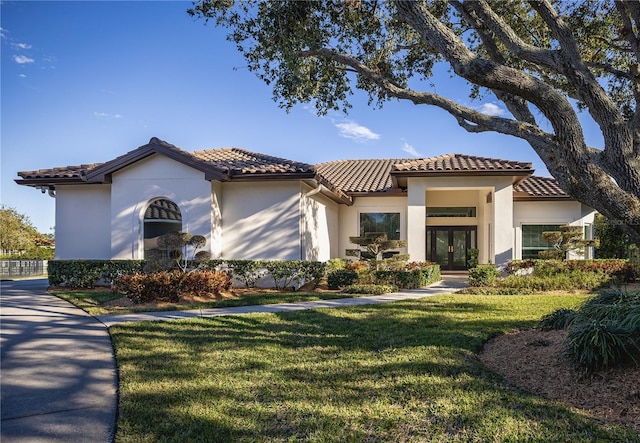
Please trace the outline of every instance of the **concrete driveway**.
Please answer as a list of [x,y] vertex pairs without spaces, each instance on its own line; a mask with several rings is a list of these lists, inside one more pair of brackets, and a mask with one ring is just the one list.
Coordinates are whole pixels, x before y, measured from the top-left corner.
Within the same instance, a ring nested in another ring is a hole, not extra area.
[[117,374],[113,349],[107,329],[104,325],[78,308],[46,292],[47,279],[0,283],[0,312],[1,420],[0,440],[4,443],[23,442],[77,442],[88,443],[111,442],[114,438],[117,403]]

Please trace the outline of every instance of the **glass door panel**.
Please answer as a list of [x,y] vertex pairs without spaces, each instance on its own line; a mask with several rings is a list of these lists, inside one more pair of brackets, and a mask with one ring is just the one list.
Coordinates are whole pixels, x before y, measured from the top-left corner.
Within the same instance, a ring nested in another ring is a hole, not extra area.
[[449,230],[436,230],[434,233],[435,242],[434,240],[435,252],[435,256],[433,260],[437,263],[443,268],[448,267],[449,261],[449,253],[450,249],[449,238]]
[[440,265],[442,270],[463,270],[468,268],[468,248],[477,248],[477,234],[475,226],[451,226],[447,227],[427,227],[427,240],[426,244],[427,250],[427,259]]
[[467,265],[467,230],[463,230],[453,229],[452,234],[452,243],[451,247],[452,253],[452,263],[449,264],[455,269],[466,269]]

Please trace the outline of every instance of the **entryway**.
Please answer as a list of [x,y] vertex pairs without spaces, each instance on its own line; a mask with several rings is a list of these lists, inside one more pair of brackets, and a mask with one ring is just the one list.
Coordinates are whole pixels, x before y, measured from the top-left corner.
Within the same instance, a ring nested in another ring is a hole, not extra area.
[[468,269],[468,259],[469,261],[468,249],[477,247],[477,226],[427,226],[426,244],[427,260],[440,264],[441,270],[463,270]]

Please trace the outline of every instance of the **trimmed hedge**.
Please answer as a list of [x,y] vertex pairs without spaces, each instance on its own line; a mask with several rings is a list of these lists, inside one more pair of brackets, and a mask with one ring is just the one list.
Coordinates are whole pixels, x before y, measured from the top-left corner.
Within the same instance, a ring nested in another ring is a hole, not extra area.
[[393,292],[397,289],[393,286],[389,285],[371,284],[355,284],[346,287],[343,291],[344,293],[353,294],[363,294],[380,295]]
[[625,259],[597,259],[575,260],[556,260],[528,259],[526,260],[513,260],[508,264],[507,271],[511,274],[521,270],[533,269],[534,276],[544,277],[561,273],[568,273],[574,271],[592,272],[605,274],[610,277],[626,282],[628,282],[640,277],[640,271],[637,264],[632,261]]
[[493,286],[496,282],[499,272],[494,265],[480,265],[476,267],[469,269],[469,285],[473,287],[489,286]]
[[439,265],[430,265],[425,267],[406,271],[387,271],[383,270],[374,272],[377,284],[388,285],[403,289],[415,289],[427,286],[440,280],[441,278]]
[[125,294],[136,304],[145,303],[154,301],[179,302],[181,294],[188,294],[200,295],[209,294],[218,294],[230,287],[231,279],[227,273],[213,270],[202,270],[184,273],[177,270],[170,272],[164,271],[149,273],[138,273],[130,275],[124,275],[117,278],[114,283],[114,290]]
[[143,271],[144,260],[52,260],[48,262],[48,276],[49,284],[54,286],[63,285],[70,287],[92,288],[102,280],[109,284],[119,276],[133,274]]

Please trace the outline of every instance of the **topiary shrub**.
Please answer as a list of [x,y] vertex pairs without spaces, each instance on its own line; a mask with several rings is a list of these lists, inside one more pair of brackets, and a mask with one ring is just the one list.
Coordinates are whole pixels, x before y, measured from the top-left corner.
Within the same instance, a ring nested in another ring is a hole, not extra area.
[[358,277],[358,273],[356,271],[349,269],[341,269],[329,273],[327,277],[328,289],[336,290],[353,284],[357,281]]
[[305,261],[301,262],[301,266],[300,270],[302,274],[302,279],[305,281],[310,281],[313,286],[313,290],[317,288],[324,277],[325,277],[327,268],[327,263],[323,262],[315,261]]

